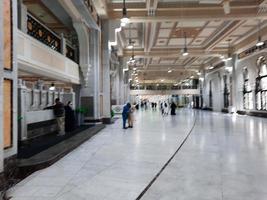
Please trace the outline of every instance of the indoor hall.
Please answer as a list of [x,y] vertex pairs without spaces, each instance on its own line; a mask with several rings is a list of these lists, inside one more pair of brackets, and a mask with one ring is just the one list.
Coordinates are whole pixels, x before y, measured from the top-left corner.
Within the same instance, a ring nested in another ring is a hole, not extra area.
[[48,168],[35,172],[10,190],[9,193],[15,200],[48,199],[75,199],[79,200],[98,199],[120,199],[124,200],[139,199],[181,199],[185,200],[206,199],[218,200],[235,199],[252,199],[263,200],[267,198],[266,187],[267,174],[266,137],[267,130],[266,119],[261,118],[187,109],[179,109],[176,115],[162,117],[158,111],[135,111],[135,121],[133,129],[123,130],[121,119],[117,120],[91,139]]

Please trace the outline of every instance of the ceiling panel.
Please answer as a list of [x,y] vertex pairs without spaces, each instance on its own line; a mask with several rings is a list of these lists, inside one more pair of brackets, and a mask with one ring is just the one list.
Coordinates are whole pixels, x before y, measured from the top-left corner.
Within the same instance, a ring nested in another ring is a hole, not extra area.
[[159,32],[158,37],[165,37],[163,38],[169,37],[172,30],[173,29],[160,29]]
[[213,20],[215,21],[210,21],[207,26],[210,27],[217,27],[221,25],[222,25],[223,21],[221,20]]
[[130,38],[129,35],[130,33],[131,37],[132,38],[138,38],[138,31],[136,29],[130,30],[131,29],[128,29],[124,30],[124,33],[126,38]]
[[203,27],[206,23],[206,21],[187,21],[183,22],[179,22],[176,27]]
[[243,35],[252,29],[252,27],[248,27],[244,26],[246,27],[240,27],[236,29],[236,30],[231,33],[231,35],[239,36]]
[[156,46],[166,46],[168,41],[168,39],[158,39],[156,42]]
[[160,64],[174,64],[176,59],[177,58],[172,58],[174,59],[162,59],[160,60]]
[[[185,39],[183,38],[171,38],[169,42],[169,45],[184,45],[185,43]],[[193,38],[187,38],[187,44],[191,42]]]
[[162,22],[160,27],[163,28],[172,28],[174,26],[174,22],[170,22],[166,21],[168,22]]
[[211,35],[213,33],[215,33],[213,32],[217,29],[215,28],[205,28],[200,32],[199,37],[207,37]]
[[198,37],[190,44],[193,45],[201,45],[206,39],[207,38],[202,38]]

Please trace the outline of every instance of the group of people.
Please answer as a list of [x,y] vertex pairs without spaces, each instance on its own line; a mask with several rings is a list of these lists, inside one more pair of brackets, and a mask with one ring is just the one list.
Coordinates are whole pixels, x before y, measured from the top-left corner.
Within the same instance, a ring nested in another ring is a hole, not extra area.
[[157,103],[155,102],[151,102],[151,107],[153,111],[156,111],[157,109]]
[[[130,105],[132,104],[128,103],[123,107],[122,117],[123,121],[123,129],[132,128],[133,128],[133,117],[134,107]],[[126,123],[128,119],[128,127],[126,127]]]
[[176,111],[177,105],[173,102],[170,104],[169,104],[166,102],[161,102],[160,105],[161,112],[162,116],[168,115],[170,110],[171,110],[171,115],[176,115]]
[[55,100],[55,104],[52,106],[47,107],[44,109],[53,109],[53,110],[57,125],[57,128],[58,136],[64,136],[65,134],[65,132],[70,132],[74,130],[76,125],[75,115],[74,111],[72,107],[72,102],[70,101],[69,100],[65,106],[62,102],[61,103],[59,98],[56,98]]

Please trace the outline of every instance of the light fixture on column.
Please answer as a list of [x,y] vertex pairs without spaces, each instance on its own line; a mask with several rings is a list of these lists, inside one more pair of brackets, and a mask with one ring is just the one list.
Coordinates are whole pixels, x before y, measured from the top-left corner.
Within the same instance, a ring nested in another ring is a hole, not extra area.
[[187,39],[185,31],[184,33],[184,39],[185,43],[184,47],[182,51],[182,55],[184,56],[188,56],[189,54],[187,48]]
[[122,14],[121,23],[121,27],[127,26],[125,25],[129,23],[129,18],[127,16],[127,10],[125,0],[123,0],[123,7]]
[[263,45],[264,45],[264,43],[261,38],[260,32],[261,26],[261,22],[259,19],[258,26],[258,42],[257,40],[256,46],[259,47]]

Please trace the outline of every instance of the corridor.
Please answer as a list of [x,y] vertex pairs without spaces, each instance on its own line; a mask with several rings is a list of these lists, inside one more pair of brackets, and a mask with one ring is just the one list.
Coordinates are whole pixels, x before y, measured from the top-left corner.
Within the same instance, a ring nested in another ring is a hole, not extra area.
[[[122,130],[121,120],[117,120],[114,124],[107,127],[91,139],[48,168],[36,172],[12,188],[9,193],[13,200],[135,200],[138,196],[143,200],[252,200],[267,200],[267,119],[194,110],[180,109],[175,116],[162,117],[157,111],[139,111],[135,113],[135,120],[134,129]],[[162,168],[174,154],[180,146],[181,147],[177,153],[164,169]],[[154,177],[161,172],[157,178]]]

